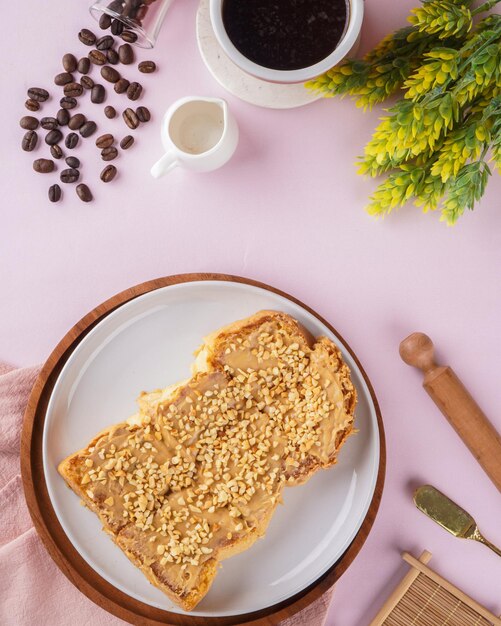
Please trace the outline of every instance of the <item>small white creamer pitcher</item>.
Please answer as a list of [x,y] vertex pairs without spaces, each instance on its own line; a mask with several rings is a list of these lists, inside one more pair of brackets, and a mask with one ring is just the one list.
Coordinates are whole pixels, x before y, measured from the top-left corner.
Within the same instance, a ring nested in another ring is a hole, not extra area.
[[229,160],[235,151],[238,141],[238,127],[234,118],[230,113],[226,101],[218,98],[192,97],[185,97],[175,102],[167,111],[161,124],[161,137],[166,153],[151,167],[151,173],[154,178],[159,178],[177,166],[200,172],[213,170],[219,168]]

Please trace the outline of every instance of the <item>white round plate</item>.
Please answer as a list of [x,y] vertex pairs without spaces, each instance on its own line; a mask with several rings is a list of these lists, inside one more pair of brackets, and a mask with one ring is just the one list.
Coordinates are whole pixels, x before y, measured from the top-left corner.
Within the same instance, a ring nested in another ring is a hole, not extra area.
[[108,315],[80,342],[65,364],[54,387],[47,410],[43,436],[43,457],[45,478],[52,503],[60,523],[73,545],[92,568],[118,589],[147,604],[176,613],[184,613],[148,581],[102,530],[97,516],[82,506],[57,472],[57,464],[68,455],[83,447],[103,428],[125,419],[135,412],[135,399],[140,392],[166,386],[188,376],[193,353],[205,335],[221,326],[265,309],[281,310],[293,316],[316,336],[327,335],[339,345],[350,368],[359,398],[356,413],[357,435],[350,438],[343,448],[337,465],[314,475],[305,485],[284,489],[284,505],[277,509],[265,537],[244,553],[225,561],[208,594],[191,615],[214,617],[247,613],[279,603],[304,589],[316,580],[342,556],[360,528],[373,497],[379,465],[379,435],[376,413],[369,391],[358,367],[337,337],[314,316],[292,301],[262,288],[234,282],[203,281],[178,284],[158,289],[131,300]]

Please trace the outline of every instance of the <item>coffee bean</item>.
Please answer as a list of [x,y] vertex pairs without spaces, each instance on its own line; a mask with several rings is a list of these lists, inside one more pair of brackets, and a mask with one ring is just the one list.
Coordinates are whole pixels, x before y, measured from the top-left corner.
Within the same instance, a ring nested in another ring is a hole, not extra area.
[[138,68],[140,72],[145,73],[152,73],[156,70],[156,66],[155,62],[151,61],[143,61],[138,64]]
[[117,148],[113,146],[111,146],[104,148],[101,152],[101,156],[104,161],[108,161],[113,160],[118,156],[118,152]]
[[117,65],[119,62],[119,57],[117,51],[111,48],[106,51],[106,53],[107,61],[112,65]]
[[80,83],[84,88],[85,89],[89,90],[93,88],[94,87],[94,83],[93,79],[89,76],[82,76],[81,80],[80,78]]
[[53,144],[55,145],[50,146],[50,151],[53,158],[58,159],[62,158],[63,154],[61,147],[57,144]]
[[84,202],[88,202],[92,201],[93,197],[91,192],[87,185],[82,183],[76,186],[76,192],[79,198]]
[[150,121],[151,117],[150,111],[145,107],[141,106],[136,109],[136,114],[140,122],[144,123]]
[[41,158],[33,161],[33,168],[36,172],[41,173],[51,173],[54,169],[55,165],[53,160]]
[[78,72],[82,74],[86,74],[89,72],[90,68],[90,62],[88,58],[87,57],[83,57],[78,61],[78,65],[77,68]]
[[77,61],[76,57],[72,54],[68,53],[63,56],[62,60],[62,64],[65,71],[66,72],[70,73],[74,72],[77,68]]
[[54,83],[59,86],[63,86],[69,83],[73,82],[74,78],[72,74],[68,72],[58,73],[54,78]]
[[112,146],[115,140],[112,134],[105,134],[103,135],[102,135],[97,138],[95,143],[98,148],[103,149]]
[[145,4],[142,4],[138,9],[136,13],[135,20],[139,25],[142,25],[142,21],[146,15],[149,7]]
[[126,92],[130,84],[130,83],[127,79],[123,78],[122,78],[116,82],[114,86],[114,88],[115,92],[119,94],[124,93]]
[[115,177],[117,172],[117,168],[113,165],[109,163],[102,171],[100,175],[100,179],[105,183],[111,182]]
[[61,108],[66,109],[72,109],[76,107],[77,105],[77,101],[75,98],[66,96],[62,98],[61,97],[60,104]]
[[38,141],[38,137],[37,133],[33,130],[28,130],[23,137],[21,146],[24,151],[30,152],[35,149]]
[[79,129],[80,135],[85,138],[90,137],[97,130],[97,126],[95,122],[92,121],[88,121]]
[[46,144],[50,146],[54,145],[58,143],[62,140],[63,136],[61,132],[57,129],[56,129],[49,131],[46,136],[45,139]]
[[126,150],[130,148],[133,145],[134,141],[134,137],[130,135],[126,135],[120,142],[120,147],[122,150]]
[[121,35],[124,29],[124,25],[122,21],[115,19],[111,24],[111,33],[116,36],[117,36]]
[[77,145],[79,141],[79,136],[74,132],[72,132],[67,135],[65,142],[66,147],[70,149],[74,149]]
[[121,13],[122,9],[122,4],[123,4],[122,0],[112,0],[112,2],[108,5],[108,9],[113,12],[116,13]]
[[66,164],[71,168],[74,169],[78,169],[80,166],[80,161],[77,157],[73,156],[70,156],[65,159]]
[[126,65],[134,63],[134,52],[132,47],[127,42],[119,47],[118,51],[119,57],[121,63]]
[[88,29],[83,28],[78,34],[78,37],[81,42],[85,45],[89,46],[93,46],[94,45],[96,41],[96,37],[94,33]]
[[105,53],[102,52],[98,50],[93,50],[89,53],[88,57],[90,62],[95,65],[103,65],[106,63],[107,59]]
[[132,43],[136,42],[138,37],[136,33],[132,31],[128,30],[124,30],[121,35],[121,38],[128,43]]
[[57,128],[59,124],[58,123],[57,119],[53,117],[43,117],[40,122],[40,126],[44,129],[47,130],[53,130]]
[[29,110],[33,112],[38,111],[40,108],[40,103],[35,100],[33,100],[30,98],[25,101],[25,107]]
[[142,92],[142,85],[136,82],[132,82],[129,86],[127,90],[127,96],[130,100],[135,101],[139,98]]
[[103,66],[101,69],[101,76],[107,81],[112,83],[116,83],[120,78],[120,74],[117,70],[110,66]]
[[68,123],[69,128],[72,130],[78,130],[87,121],[85,116],[81,113],[77,113],[71,117]]
[[113,37],[109,35],[106,35],[97,40],[96,44],[96,48],[99,50],[108,50],[108,49],[113,47],[115,41]]
[[63,90],[66,97],[77,97],[81,96],[83,92],[83,88],[81,84],[74,82],[72,82],[65,85]]
[[69,114],[67,109],[60,109],[57,113],[56,118],[59,125],[60,126],[66,126],[68,123],[70,118],[70,114]]
[[111,27],[112,21],[112,17],[105,13],[103,13],[100,18],[99,21],[99,25],[102,30],[106,30]]
[[49,94],[45,89],[34,87],[33,87],[29,89],[27,93],[29,98],[38,102],[44,102],[49,98]]
[[32,116],[23,116],[20,120],[19,125],[20,123],[21,129],[22,128],[26,130],[34,130],[38,128],[39,124],[38,119]]
[[61,189],[59,185],[55,184],[49,187],[48,195],[50,202],[57,202],[60,200],[61,196]]
[[91,91],[91,101],[94,103],[101,103],[105,100],[106,94],[105,90],[103,86],[99,84],[95,84]]
[[61,182],[66,183],[73,183],[79,180],[80,173],[78,169],[71,168],[67,168],[69,169],[65,169],[61,172],[60,177]]
[[105,115],[108,119],[112,119],[116,117],[116,111],[114,107],[110,105],[109,105],[105,107],[104,111]]
[[136,129],[137,128],[139,124],[139,120],[134,110],[130,108],[126,108],[128,109],[125,109],[122,115],[125,122],[128,127],[132,129]]

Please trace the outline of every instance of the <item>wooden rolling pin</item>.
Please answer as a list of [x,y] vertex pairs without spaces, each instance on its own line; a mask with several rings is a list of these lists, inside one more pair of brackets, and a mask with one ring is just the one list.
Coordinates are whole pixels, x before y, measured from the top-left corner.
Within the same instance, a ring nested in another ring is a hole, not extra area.
[[480,464],[501,493],[501,437],[460,380],[450,366],[440,366],[435,362],[433,341],[424,333],[413,333],[401,342],[399,350],[401,357],[406,364],[422,369],[424,376],[423,386]]

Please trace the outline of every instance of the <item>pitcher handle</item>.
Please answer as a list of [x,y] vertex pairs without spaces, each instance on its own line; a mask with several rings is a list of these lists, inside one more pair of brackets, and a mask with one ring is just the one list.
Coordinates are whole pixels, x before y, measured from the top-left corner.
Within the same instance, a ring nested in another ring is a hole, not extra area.
[[171,150],[166,153],[152,166],[151,171],[152,176],[157,179],[166,174],[176,167],[179,163],[175,155],[174,151]]

